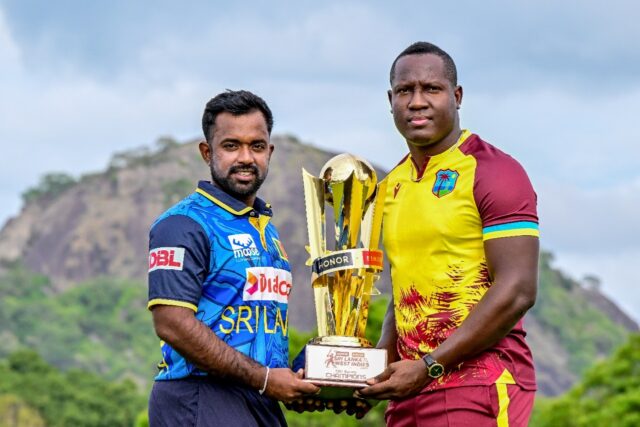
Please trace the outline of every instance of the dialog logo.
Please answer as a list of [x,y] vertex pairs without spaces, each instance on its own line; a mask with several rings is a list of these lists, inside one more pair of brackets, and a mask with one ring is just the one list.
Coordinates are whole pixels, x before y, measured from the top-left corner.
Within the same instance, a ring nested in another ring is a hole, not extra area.
[[269,267],[251,267],[246,269],[246,281],[243,291],[243,297],[244,301],[276,301],[282,303],[288,303],[288,297],[291,291],[292,281],[292,277],[290,271]]
[[149,272],[161,269],[168,270],[183,270],[185,248],[176,247],[159,247],[150,251],[149,256]]
[[228,235],[228,239],[232,250],[234,254],[234,258],[250,258],[259,256],[259,252],[253,238],[250,234],[245,233],[241,234]]

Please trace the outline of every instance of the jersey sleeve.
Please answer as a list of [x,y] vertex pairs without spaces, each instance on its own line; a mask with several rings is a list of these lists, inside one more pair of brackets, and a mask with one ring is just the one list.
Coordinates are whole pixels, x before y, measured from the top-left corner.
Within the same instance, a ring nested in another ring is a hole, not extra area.
[[519,163],[508,155],[496,150],[485,162],[478,161],[474,193],[483,228],[483,241],[503,237],[526,236],[539,236],[537,208],[537,196],[525,171]]
[[202,286],[207,274],[209,262],[209,241],[203,228],[191,218],[183,215],[172,215],[161,220],[152,227],[149,238],[148,303],[148,308],[158,305],[169,305],[186,307],[196,311],[198,306],[202,290]]

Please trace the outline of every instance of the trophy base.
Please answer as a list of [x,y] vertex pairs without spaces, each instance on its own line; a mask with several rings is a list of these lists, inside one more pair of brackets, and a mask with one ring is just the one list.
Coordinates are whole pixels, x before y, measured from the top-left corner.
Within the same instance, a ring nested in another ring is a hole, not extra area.
[[330,336],[316,338],[306,346],[305,355],[305,379],[323,388],[331,389],[331,394],[341,394],[346,393],[353,394],[353,389],[366,387],[366,380],[376,376],[383,372],[387,364],[387,352],[383,349],[371,348],[366,340],[355,337]]

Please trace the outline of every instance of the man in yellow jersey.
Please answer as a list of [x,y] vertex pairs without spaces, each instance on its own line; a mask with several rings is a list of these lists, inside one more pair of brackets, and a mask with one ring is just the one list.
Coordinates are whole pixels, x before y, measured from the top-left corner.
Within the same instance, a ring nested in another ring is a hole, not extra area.
[[391,68],[389,98],[396,127],[407,143],[409,152],[389,174],[383,224],[383,243],[391,265],[393,297],[387,312],[378,346],[388,350],[391,363],[384,373],[367,381],[370,385],[359,392],[362,396],[391,400],[385,417],[389,426],[526,426],[532,409],[536,385],[531,353],[525,341],[522,318],[535,301],[539,245],[536,195],[524,170],[517,161],[460,126],[458,113],[463,95],[454,62],[448,54],[433,44],[419,41],[411,45],[396,58]]

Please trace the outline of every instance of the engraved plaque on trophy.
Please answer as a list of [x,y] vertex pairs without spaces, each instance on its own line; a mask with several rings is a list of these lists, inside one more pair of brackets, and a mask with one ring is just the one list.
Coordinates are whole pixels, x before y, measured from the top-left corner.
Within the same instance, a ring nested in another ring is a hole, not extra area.
[[[366,386],[365,380],[381,373],[386,368],[387,360],[386,350],[373,348],[364,336],[370,296],[378,291],[373,286],[383,268],[383,253],[378,249],[381,230],[386,181],[378,184],[375,170],[368,162],[350,154],[340,154],[329,160],[322,169],[318,178],[303,170],[304,191],[309,241],[309,249],[318,332],[319,336],[307,344],[305,356],[305,379],[325,388],[357,388]],[[335,247],[328,250],[325,217],[325,205],[332,206],[334,220],[329,234],[335,239]]]

